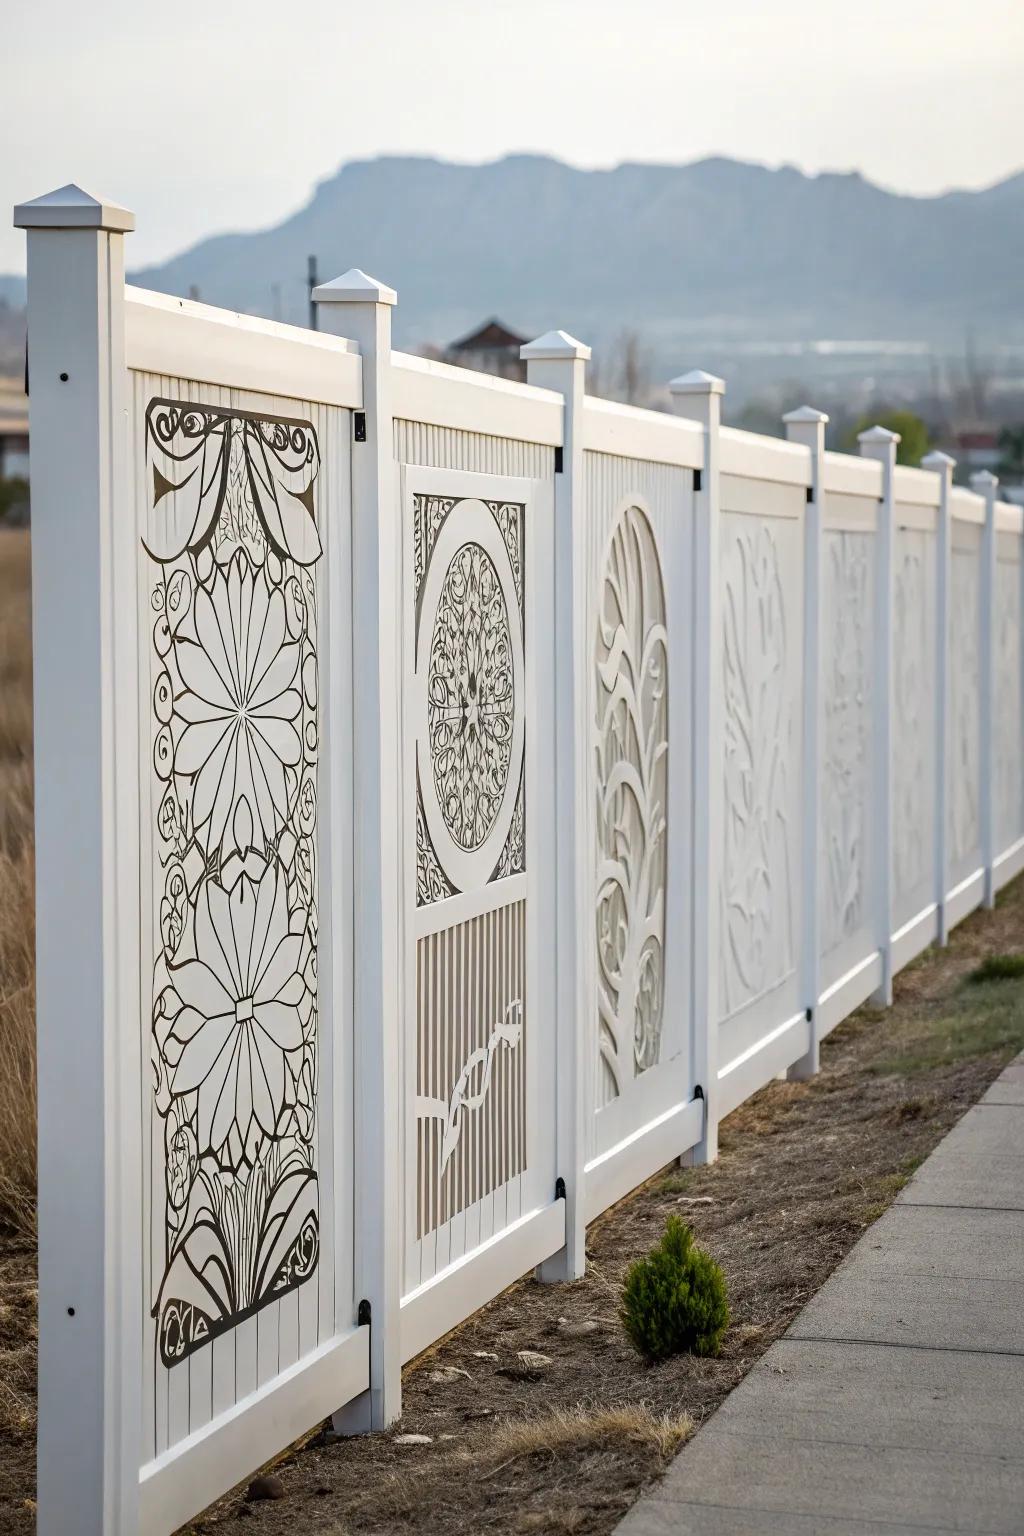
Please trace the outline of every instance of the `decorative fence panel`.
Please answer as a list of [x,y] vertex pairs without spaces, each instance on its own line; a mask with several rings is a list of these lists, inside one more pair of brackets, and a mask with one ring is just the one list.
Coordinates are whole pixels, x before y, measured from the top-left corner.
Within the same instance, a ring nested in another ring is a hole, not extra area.
[[893,882],[895,927],[902,927],[936,899],[937,885],[935,835],[936,771],[935,732],[937,544],[934,513],[929,509],[897,506],[894,548],[893,601],[893,703],[895,723],[893,739]]
[[[721,556],[724,821],[720,895],[720,1072],[746,1060],[803,1009],[800,978],[801,942],[802,761],[804,489],[731,477],[722,492],[722,552]],[[726,1103],[734,1090],[730,1080]]]
[[825,991],[875,950],[875,884],[873,824],[874,779],[877,565],[876,533],[877,507],[860,508],[853,497],[832,496],[828,499],[823,526],[820,676],[823,716],[819,800],[819,859],[821,986]]
[[719,427],[722,382],[697,372],[671,382],[672,416],[585,397],[586,347],[557,331],[528,346],[526,386],[404,356],[390,348],[391,291],[356,269],[316,292],[323,322],[352,341],[124,289],[123,238],[132,217],[70,188],[17,211],[29,234],[36,713],[40,1231],[39,1532],[163,1536],[331,1412],[344,1433],[383,1427],[401,1413],[401,1365],[533,1267],[548,1282],[584,1272],[585,1223],[674,1158],[714,1157],[719,1119],[778,1073],[812,1074],[822,1038],[867,997],[887,1001],[894,972],[1024,868],[1024,521],[987,476],[954,491],[948,458],[898,468],[894,435],[873,428],[857,457],[824,452],[825,417],[807,407],[786,417],[788,443]]
[[952,880],[955,885],[979,870],[982,862],[981,849],[981,558],[982,530],[978,523],[955,517],[953,522],[950,588],[950,635],[951,639],[950,690],[950,796],[948,814],[948,832]]
[[583,625],[592,637],[592,663],[582,676],[591,728],[584,803],[593,809],[588,857],[594,910],[590,932],[584,931],[597,991],[583,1004],[591,1020],[588,1074],[594,1105],[586,1150],[588,1160],[607,1154],[633,1132],[692,1095],[690,964],[691,835],[690,678],[692,666],[692,474],[682,468],[590,452],[584,455],[584,548],[579,551],[587,599]]
[[[461,1289],[472,1253],[554,1199],[554,869],[542,852],[553,840],[554,778],[552,520],[550,482],[409,467],[401,474],[405,556],[406,806],[415,827],[415,862],[407,881],[409,1006],[405,1044],[407,1085],[405,1286],[408,1305],[423,1312],[423,1285],[434,1295],[445,1272]],[[412,1328],[408,1350],[422,1337]]]
[[[153,876],[142,888],[142,968],[151,1020],[152,1079],[144,1096],[145,1288],[150,1316],[142,1357],[154,1380],[143,1396],[148,1452],[160,1456],[331,1338],[338,1303],[351,1312],[354,1298],[335,1296],[336,1277],[350,1269],[351,1199],[333,1188],[335,1172],[350,1186],[351,1160],[334,1162],[331,1117],[317,1113],[321,1074],[331,1083],[332,1052],[346,1053],[349,1025],[343,994],[322,999],[335,1026],[323,1041],[317,968],[320,921],[320,678],[330,675],[322,628],[324,539],[344,539],[348,521],[349,413],[135,374],[130,429],[140,521],[140,635],[151,638],[142,664],[142,864]],[[345,904],[336,900],[334,920],[344,932]]]

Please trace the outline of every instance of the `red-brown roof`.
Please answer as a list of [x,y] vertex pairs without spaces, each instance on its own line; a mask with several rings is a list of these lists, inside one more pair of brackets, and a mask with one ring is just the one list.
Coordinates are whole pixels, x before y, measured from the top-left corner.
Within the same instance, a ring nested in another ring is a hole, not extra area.
[[451,344],[450,351],[475,351],[519,348],[529,339],[510,330],[497,319],[492,318],[476,330]]

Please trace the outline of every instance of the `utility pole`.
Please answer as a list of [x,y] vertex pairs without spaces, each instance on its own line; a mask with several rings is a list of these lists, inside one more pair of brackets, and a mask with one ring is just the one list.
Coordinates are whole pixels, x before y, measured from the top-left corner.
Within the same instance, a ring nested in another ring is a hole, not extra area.
[[318,286],[318,263],[316,255],[309,255],[308,260],[308,271],[307,280],[309,299],[309,329],[318,330],[318,307],[313,298],[314,289]]

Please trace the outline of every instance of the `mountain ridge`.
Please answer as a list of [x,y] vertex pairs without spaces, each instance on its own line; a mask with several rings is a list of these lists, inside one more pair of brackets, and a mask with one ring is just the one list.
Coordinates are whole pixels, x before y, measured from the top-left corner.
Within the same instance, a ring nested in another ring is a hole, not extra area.
[[898,338],[960,353],[967,337],[1024,346],[1024,170],[987,188],[915,197],[878,186],[856,171],[807,174],[788,164],[773,167],[713,155],[681,165],[639,161],[585,171],[548,155],[521,153],[474,165],[428,156],[392,155],[352,160],[316,184],[306,203],[277,223],[258,230],[220,232],[130,276],[142,286],[184,296],[196,288],[204,301],[304,324],[307,300],[304,278],[308,253],[317,253],[321,280],[358,265],[399,290],[394,320],[397,345],[444,344],[493,313],[525,334],[561,326],[598,345],[627,329],[638,331],[660,357],[715,356],[715,349],[772,340]]

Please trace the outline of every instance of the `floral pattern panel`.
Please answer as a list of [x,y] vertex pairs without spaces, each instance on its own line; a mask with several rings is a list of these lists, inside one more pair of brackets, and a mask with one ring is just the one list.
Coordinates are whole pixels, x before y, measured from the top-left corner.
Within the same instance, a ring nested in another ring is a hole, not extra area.
[[725,782],[722,887],[722,1012],[726,1018],[771,990],[794,970],[794,862],[796,855],[799,733],[792,670],[799,665],[800,637],[790,634],[791,603],[787,600],[786,580],[799,581],[799,522],[788,519],[770,521],[728,513],[723,515],[722,594]]
[[836,529],[824,533],[822,612],[823,757],[821,795],[820,873],[822,897],[822,953],[827,956],[862,929],[867,911],[870,783],[871,684],[874,587],[872,567],[873,535]]
[[309,1278],[318,1264],[319,1226],[316,1138],[317,1052],[317,592],[314,570],[321,551],[314,513],[320,449],[312,424],[168,399],[152,399],[146,413],[148,515],[144,542],[152,609],[152,766],[159,881],[159,948],[151,958],[153,1102],[164,1145],[163,1167],[154,1158],[152,1211],[163,1210],[151,1300],[160,1358],[169,1367]]
[[612,1101],[634,1078],[659,1062],[661,1046],[664,976],[668,722],[668,668],[665,600],[656,545],[650,524],[642,508],[633,505],[620,513],[612,532],[604,569],[595,639],[597,830],[596,928],[598,973],[598,1107]]

